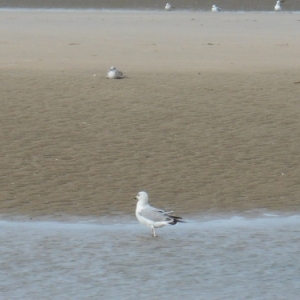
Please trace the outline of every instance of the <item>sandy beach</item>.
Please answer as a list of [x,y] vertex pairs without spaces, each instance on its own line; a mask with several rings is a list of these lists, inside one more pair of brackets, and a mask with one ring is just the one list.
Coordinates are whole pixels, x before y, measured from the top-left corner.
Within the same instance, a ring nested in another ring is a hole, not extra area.
[[[300,15],[296,13],[226,13],[216,14],[205,12],[101,12],[1,11],[0,70],[1,82],[0,215],[24,215],[32,217],[51,216],[102,216],[134,213],[135,205],[134,197],[139,190],[147,190],[153,205],[185,215],[212,212],[253,211],[263,209],[274,211],[299,211],[300,145],[300,82],[299,37]],[[107,80],[104,75],[112,64],[124,72],[126,78],[121,80]]]
[[[63,0],[59,1],[55,0],[0,0],[0,8],[24,8],[35,9],[39,8],[48,9],[56,9],[60,8],[65,9],[109,9],[154,10],[162,10],[167,2],[160,0],[83,0]],[[216,4],[226,11],[273,11],[275,5],[277,0],[253,0],[249,1],[245,0],[225,0],[212,2],[211,0],[203,0],[199,1],[191,0],[187,0],[183,1],[179,0],[172,0],[171,3],[175,10],[187,10],[210,11],[214,2]],[[282,0],[282,6],[284,11],[300,11],[300,4],[298,0]]]

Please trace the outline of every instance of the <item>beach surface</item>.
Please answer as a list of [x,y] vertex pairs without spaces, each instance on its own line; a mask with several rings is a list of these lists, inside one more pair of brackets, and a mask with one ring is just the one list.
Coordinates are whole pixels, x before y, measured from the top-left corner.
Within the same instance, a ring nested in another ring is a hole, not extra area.
[[[138,10],[163,10],[167,1],[166,2],[159,0],[81,0],[63,0],[59,1],[55,0],[0,0],[0,8],[39,9],[103,9],[110,10],[115,9]],[[253,0],[249,1],[245,0],[225,0],[213,2],[210,0],[203,0],[199,1],[191,0],[187,0],[183,1],[179,0],[172,0],[171,3],[175,10],[191,10],[210,11],[214,3],[221,7],[225,11],[273,11],[277,0]],[[282,9],[285,11],[300,11],[300,4],[298,0],[282,0]]]
[[[0,176],[0,212],[2,216],[21,215],[35,218],[42,217],[132,215],[135,209],[135,195],[141,190],[147,190],[152,205],[186,215],[204,213],[266,210],[277,211],[300,211],[300,193],[300,106],[299,13],[239,13],[179,12],[23,11],[0,11],[0,43],[1,113]],[[112,64],[121,70],[127,78],[120,80],[109,80],[104,77]]]

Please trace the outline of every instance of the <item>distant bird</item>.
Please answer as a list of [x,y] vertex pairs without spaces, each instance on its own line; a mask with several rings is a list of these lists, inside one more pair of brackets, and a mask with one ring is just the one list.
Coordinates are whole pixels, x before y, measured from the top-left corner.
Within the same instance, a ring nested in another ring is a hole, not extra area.
[[213,11],[211,12],[220,12],[222,9],[221,8],[216,6],[217,5],[213,5],[211,10]]
[[277,1],[275,6],[274,9],[276,11],[281,11],[282,10],[281,5],[281,1]]
[[113,66],[112,66],[107,73],[106,78],[111,79],[120,79],[124,78],[124,76],[122,72],[118,70]]
[[166,3],[165,7],[166,8],[164,9],[169,11],[173,9],[174,8],[170,3]]
[[179,222],[185,223],[181,217],[171,215],[172,211],[166,212],[160,209],[153,207],[148,204],[148,195],[145,191],[140,191],[134,199],[138,200],[136,207],[136,216],[140,223],[145,225],[151,229],[153,237],[156,237],[155,228],[159,228],[168,225],[174,225]]

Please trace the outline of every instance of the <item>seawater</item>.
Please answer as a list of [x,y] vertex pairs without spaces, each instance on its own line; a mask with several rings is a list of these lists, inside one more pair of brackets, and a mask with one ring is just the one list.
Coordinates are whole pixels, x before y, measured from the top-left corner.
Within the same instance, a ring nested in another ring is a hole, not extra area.
[[165,227],[157,230],[158,238],[151,237],[149,230],[132,219],[121,223],[77,222],[70,223],[50,222],[29,222],[0,221],[0,299],[169,299],[295,299],[299,299],[300,291],[300,216],[279,216],[268,214],[260,217],[250,218],[235,216],[223,218],[188,218],[188,223]]

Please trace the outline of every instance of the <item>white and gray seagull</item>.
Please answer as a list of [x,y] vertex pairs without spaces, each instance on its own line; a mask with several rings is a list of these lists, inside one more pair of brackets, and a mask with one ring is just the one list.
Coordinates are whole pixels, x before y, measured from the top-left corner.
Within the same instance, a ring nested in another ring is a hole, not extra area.
[[123,73],[119,70],[118,71],[116,67],[112,66],[108,71],[106,77],[106,78],[111,79],[120,79],[124,78],[124,77]]
[[212,6],[212,10],[211,8],[212,12],[219,12],[223,10],[219,7],[218,8],[215,4],[213,5]]
[[136,207],[136,216],[140,223],[145,225],[151,229],[153,237],[157,237],[156,236],[155,228],[159,228],[168,225],[174,225],[180,222],[185,223],[181,217],[176,216],[172,215],[172,211],[166,212],[160,209],[153,207],[148,204],[148,194],[144,191],[140,191],[134,199],[138,200]]
[[173,9],[173,7],[170,3],[166,3],[165,8],[165,10],[169,11]]
[[285,2],[283,1],[279,1],[281,0],[277,1],[275,6],[274,9],[276,11],[281,11],[282,10],[281,3],[281,2]]

